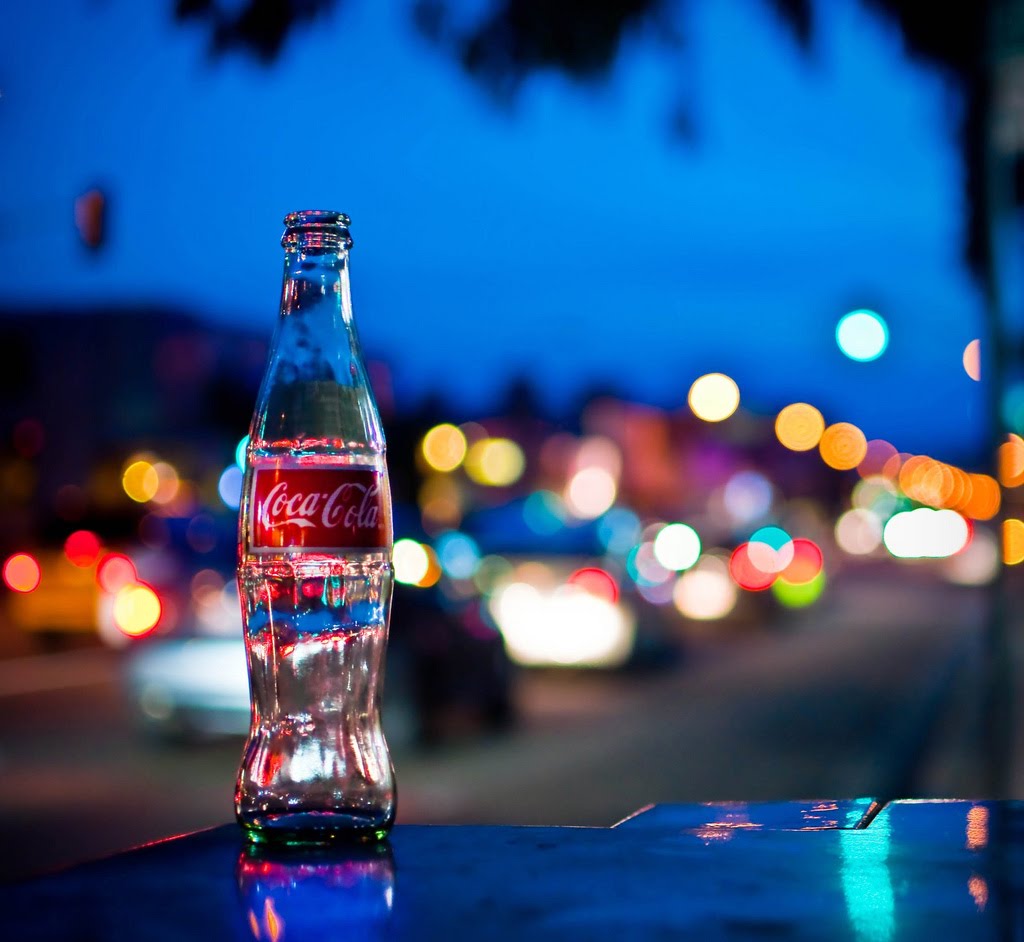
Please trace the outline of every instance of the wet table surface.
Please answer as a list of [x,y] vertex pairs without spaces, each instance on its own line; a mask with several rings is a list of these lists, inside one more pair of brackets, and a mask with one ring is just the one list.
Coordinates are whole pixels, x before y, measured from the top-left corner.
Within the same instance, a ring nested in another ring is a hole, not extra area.
[[749,804],[664,805],[645,809],[612,828],[449,826],[398,826],[384,845],[354,850],[283,855],[247,848],[235,824],[186,835],[0,889],[3,939],[250,940],[281,942],[293,940],[550,939],[795,939],[864,940],[1017,938],[1024,929],[1024,804],[1009,802],[932,801],[890,802],[863,828],[871,801],[866,800]]

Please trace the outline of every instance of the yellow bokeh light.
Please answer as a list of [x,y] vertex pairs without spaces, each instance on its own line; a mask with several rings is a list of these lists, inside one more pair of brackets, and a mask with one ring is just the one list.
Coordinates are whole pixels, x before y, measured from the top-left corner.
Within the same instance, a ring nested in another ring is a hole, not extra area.
[[525,468],[525,457],[521,448],[513,440],[502,438],[486,438],[471,445],[465,457],[465,469],[468,476],[477,483],[490,486],[506,486],[512,484],[521,477]]
[[775,423],[776,436],[783,446],[793,451],[808,451],[818,446],[825,428],[825,423],[821,412],[809,404],[800,402],[791,404],[780,411]]
[[1014,518],[1010,518],[1003,521],[1003,560],[1006,565],[1017,565],[1024,562],[1024,521]]
[[147,586],[136,584],[129,584],[118,590],[115,597],[113,608],[113,618],[116,626],[126,635],[133,637],[141,636],[152,630],[160,620],[161,606],[159,598],[153,590]]
[[968,376],[975,381],[980,381],[981,377],[981,366],[980,343],[980,339],[974,339],[964,349],[962,360],[964,369]]
[[1017,435],[1010,433],[1007,440],[998,448],[998,470],[1000,483],[1005,487],[1017,487],[1024,483],[1024,439]]
[[711,373],[699,377],[691,386],[688,396],[688,404],[697,417],[708,422],[719,422],[731,417],[738,407],[740,400],[740,392],[735,380],[721,373]]
[[431,428],[425,435],[421,443],[421,452],[424,459],[431,468],[437,471],[448,472],[457,468],[466,457],[467,447],[466,437],[462,430],[453,425],[445,423]]
[[129,464],[124,471],[122,478],[122,486],[128,497],[137,502],[142,503],[149,501],[156,495],[160,487],[160,479],[159,472],[148,460],[140,459]]
[[841,422],[831,425],[823,431],[819,445],[819,450],[822,458],[827,465],[837,470],[850,470],[856,468],[867,454],[867,442],[862,430],[850,423]]

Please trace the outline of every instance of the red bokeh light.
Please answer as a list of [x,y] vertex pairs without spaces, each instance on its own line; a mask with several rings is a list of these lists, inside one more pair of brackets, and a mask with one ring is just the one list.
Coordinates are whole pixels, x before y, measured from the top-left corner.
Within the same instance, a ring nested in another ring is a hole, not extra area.
[[611,603],[617,602],[619,597],[619,587],[615,579],[606,571],[597,567],[586,567],[576,570],[568,579],[566,583],[577,586],[592,595],[605,599]]
[[108,553],[100,560],[96,573],[97,582],[104,591],[114,593],[128,585],[137,582],[138,578],[134,564],[127,556],[117,553]]
[[768,589],[775,581],[777,573],[764,571],[756,566],[750,555],[751,543],[745,542],[736,548],[730,557],[729,568],[731,577],[739,587],[749,591],[762,591]]
[[95,533],[85,530],[78,530],[69,535],[64,545],[64,551],[69,561],[78,567],[87,568],[95,562],[101,549],[101,542]]
[[812,540],[801,538],[793,539],[793,559],[780,575],[789,584],[805,584],[814,580],[822,569],[823,557],[821,549]]

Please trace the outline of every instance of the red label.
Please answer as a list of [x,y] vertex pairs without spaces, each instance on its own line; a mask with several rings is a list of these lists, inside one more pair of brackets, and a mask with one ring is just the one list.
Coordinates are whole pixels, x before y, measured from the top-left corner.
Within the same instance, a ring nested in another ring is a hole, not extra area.
[[376,468],[343,466],[298,467],[267,464],[254,469],[250,510],[250,549],[257,553],[289,548],[300,548],[310,551],[323,550],[387,548],[391,540],[390,498],[383,473]]

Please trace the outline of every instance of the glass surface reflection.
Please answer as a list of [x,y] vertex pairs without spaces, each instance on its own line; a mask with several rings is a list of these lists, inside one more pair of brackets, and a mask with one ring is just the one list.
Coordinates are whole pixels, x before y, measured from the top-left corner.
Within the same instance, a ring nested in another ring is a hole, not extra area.
[[253,939],[259,942],[291,942],[309,939],[317,942],[375,940],[384,938],[392,912],[394,893],[394,864],[390,844],[364,847],[313,849],[268,848],[261,846],[246,847],[238,858],[236,872],[243,917]]

